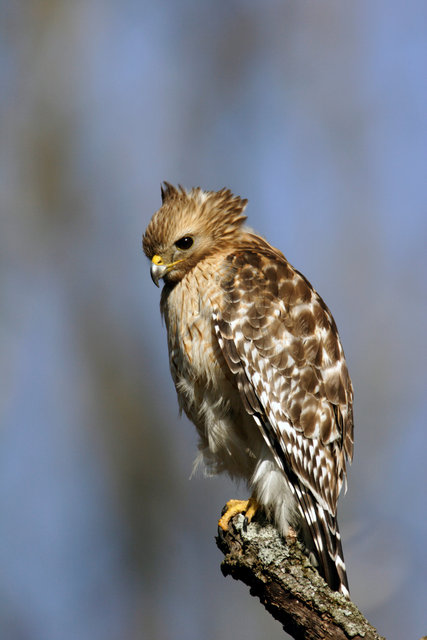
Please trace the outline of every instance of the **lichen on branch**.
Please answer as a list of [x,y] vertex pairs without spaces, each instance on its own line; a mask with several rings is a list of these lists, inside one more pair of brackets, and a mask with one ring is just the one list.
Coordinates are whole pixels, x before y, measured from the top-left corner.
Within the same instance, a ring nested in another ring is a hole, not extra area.
[[225,576],[229,575],[249,586],[251,595],[258,597],[270,614],[282,624],[285,631],[297,640],[384,640],[363,616],[354,603],[338,593],[331,590],[303,552],[301,544],[294,538],[284,539],[269,522],[255,521],[247,525],[243,515],[239,514],[231,520],[227,531],[219,530],[217,545],[224,554],[221,570]]

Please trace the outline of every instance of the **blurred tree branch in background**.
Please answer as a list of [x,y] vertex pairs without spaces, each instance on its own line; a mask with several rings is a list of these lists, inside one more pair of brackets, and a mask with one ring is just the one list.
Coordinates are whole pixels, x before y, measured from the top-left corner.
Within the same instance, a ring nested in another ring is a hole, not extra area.
[[343,640],[363,638],[367,640],[384,640],[364,617],[353,602],[347,600],[340,594],[331,590],[310,563],[296,540],[290,540],[286,543],[273,526],[267,523],[253,522],[246,526],[244,516],[240,514],[232,519],[226,533],[220,528],[216,543],[225,556],[221,566],[224,576],[230,575],[237,580],[241,580],[250,587],[250,594],[258,597],[269,613],[283,625],[284,630],[297,640]]

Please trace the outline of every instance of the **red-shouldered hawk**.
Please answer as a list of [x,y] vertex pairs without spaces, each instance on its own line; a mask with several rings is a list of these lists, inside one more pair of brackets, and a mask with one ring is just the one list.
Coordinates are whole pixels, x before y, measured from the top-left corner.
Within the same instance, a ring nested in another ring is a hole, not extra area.
[[229,514],[219,522],[224,527],[236,510],[244,510],[250,518],[259,504],[285,537],[291,526],[300,533],[319,570],[332,589],[349,595],[348,586],[336,514],[337,499],[346,474],[346,460],[353,457],[352,386],[335,322],[328,308],[306,278],[290,265],[281,252],[244,226],[247,201],[235,196],[226,188],[216,193],[195,188],[188,192],[164,182],[161,208],[154,214],[143,237],[143,250],[151,262],[151,275],[156,285],[162,277],[161,311],[166,322],[171,373],[177,392],[180,407],[195,425],[199,436],[199,456],[211,473],[227,472],[231,477],[245,479],[252,492],[252,498],[245,503],[229,501]]

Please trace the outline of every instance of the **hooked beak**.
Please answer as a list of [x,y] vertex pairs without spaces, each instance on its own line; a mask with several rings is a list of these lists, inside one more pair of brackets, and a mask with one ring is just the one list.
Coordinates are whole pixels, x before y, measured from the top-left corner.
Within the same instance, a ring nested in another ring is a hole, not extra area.
[[156,286],[159,287],[159,280],[165,276],[175,265],[183,260],[177,260],[171,263],[167,264],[164,263],[163,258],[159,255],[154,255],[152,259],[152,263],[150,269],[151,278]]
[[159,280],[165,276],[169,269],[167,264],[165,265],[162,258],[158,255],[153,255],[152,261],[150,269],[150,273],[152,280],[157,287],[159,287]]

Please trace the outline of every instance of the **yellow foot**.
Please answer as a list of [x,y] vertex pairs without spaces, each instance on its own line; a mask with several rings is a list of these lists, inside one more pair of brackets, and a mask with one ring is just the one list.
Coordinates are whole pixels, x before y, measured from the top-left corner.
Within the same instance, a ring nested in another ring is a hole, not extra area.
[[225,531],[227,531],[230,519],[239,513],[244,513],[246,522],[249,523],[252,519],[260,505],[253,496],[248,500],[237,500],[233,499],[228,501],[226,505],[226,510],[217,524]]

